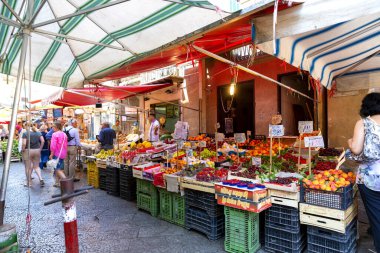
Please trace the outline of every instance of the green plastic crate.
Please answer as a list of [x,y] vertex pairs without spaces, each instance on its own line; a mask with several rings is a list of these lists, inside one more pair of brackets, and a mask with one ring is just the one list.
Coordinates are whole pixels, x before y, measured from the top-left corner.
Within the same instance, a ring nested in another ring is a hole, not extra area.
[[137,183],[136,187],[137,193],[145,193],[152,196],[157,197],[158,197],[158,194],[157,189],[153,184],[152,182],[145,180],[140,179],[136,179]]
[[260,249],[259,236],[259,214],[229,207],[225,207],[224,211],[225,213],[225,241],[224,243],[226,251],[232,253],[252,253],[256,252]]
[[152,216],[153,216],[157,217],[159,213],[159,202],[158,198],[144,193],[137,193],[137,205],[138,209],[141,209],[150,212]]
[[160,199],[160,218],[171,223],[181,226],[185,226],[185,199],[180,194],[169,192],[163,189],[159,189]]

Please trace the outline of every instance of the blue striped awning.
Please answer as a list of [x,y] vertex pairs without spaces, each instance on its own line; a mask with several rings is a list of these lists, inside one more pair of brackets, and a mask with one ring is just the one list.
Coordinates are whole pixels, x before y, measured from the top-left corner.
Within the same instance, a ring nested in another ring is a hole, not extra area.
[[[377,14],[341,23],[324,28],[297,35],[276,40],[276,52],[273,52],[273,42],[264,43],[258,47],[265,52],[272,54],[279,58],[284,60],[290,64],[300,68],[309,72],[312,77],[320,81],[326,87],[330,89],[334,79],[346,78],[352,76],[367,74],[375,75],[379,77],[376,82],[380,81],[380,16]],[[373,79],[367,79],[373,83]]]

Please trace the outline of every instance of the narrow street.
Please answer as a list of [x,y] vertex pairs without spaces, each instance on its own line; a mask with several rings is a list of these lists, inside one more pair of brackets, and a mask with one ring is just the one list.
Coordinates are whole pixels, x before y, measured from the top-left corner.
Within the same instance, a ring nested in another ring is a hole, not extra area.
[[[196,253],[194,252],[211,253],[224,252],[223,238],[217,241],[210,241],[203,235],[171,224],[154,217],[142,211],[138,211],[134,202],[129,202],[119,198],[109,195],[104,191],[93,189],[89,194],[76,198],[77,208],[80,252],[129,252],[134,253],[145,252]],[[44,202],[50,199],[53,194],[58,193],[58,189],[53,187],[52,171],[44,170],[43,175],[46,185],[41,189],[35,175],[33,185],[30,189],[30,208],[32,217],[31,226],[31,237],[32,252],[44,253],[59,252],[65,252],[64,243],[63,222],[61,204],[57,203],[49,206],[43,206]],[[28,205],[28,189],[23,186],[25,177],[23,163],[12,163],[7,192],[5,222],[17,224],[20,246],[26,245],[25,234],[25,223]],[[372,238],[366,234],[367,225],[362,222],[368,222],[363,217],[361,208],[359,228],[361,233],[358,252],[375,252],[367,250],[372,248]],[[86,185],[86,181],[82,179],[79,183],[76,183],[76,187]]]

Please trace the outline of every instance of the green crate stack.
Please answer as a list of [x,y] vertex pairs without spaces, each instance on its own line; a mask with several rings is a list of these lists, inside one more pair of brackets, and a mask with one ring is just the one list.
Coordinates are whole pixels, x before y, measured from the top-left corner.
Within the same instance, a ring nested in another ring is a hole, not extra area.
[[224,212],[225,214],[225,250],[230,253],[252,253],[256,252],[260,249],[259,234],[259,214],[238,209],[227,207],[225,206]]
[[163,189],[159,189],[160,199],[160,218],[171,223],[181,226],[185,226],[185,201],[184,197],[181,197],[180,194],[169,192]]
[[159,213],[159,204],[160,206],[158,192],[156,187],[149,181],[138,179],[137,180],[137,187],[136,185],[137,191],[136,189],[137,195],[137,207],[140,209],[150,212],[152,216],[158,217]]

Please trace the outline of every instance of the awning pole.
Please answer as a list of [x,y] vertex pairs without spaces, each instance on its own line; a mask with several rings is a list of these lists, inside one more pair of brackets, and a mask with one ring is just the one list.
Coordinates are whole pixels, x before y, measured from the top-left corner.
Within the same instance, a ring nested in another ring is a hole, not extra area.
[[309,96],[290,87],[284,84],[266,76],[236,63],[222,57],[199,47],[194,45],[192,45],[193,48],[198,51],[208,56],[220,61],[228,64],[235,68],[239,69],[248,73],[262,78],[268,81],[275,83],[280,86],[300,95],[310,100],[314,101],[314,99]]
[[11,118],[9,134],[9,138],[8,140],[4,165],[0,189],[0,226],[2,226],[4,221],[5,198],[10,166],[12,150],[14,138],[17,119],[17,115],[19,103],[22,84],[22,76],[24,72],[25,63],[27,51],[29,40],[29,31],[25,30],[23,32],[21,55],[20,53],[20,60],[18,70],[17,81],[15,89]]

